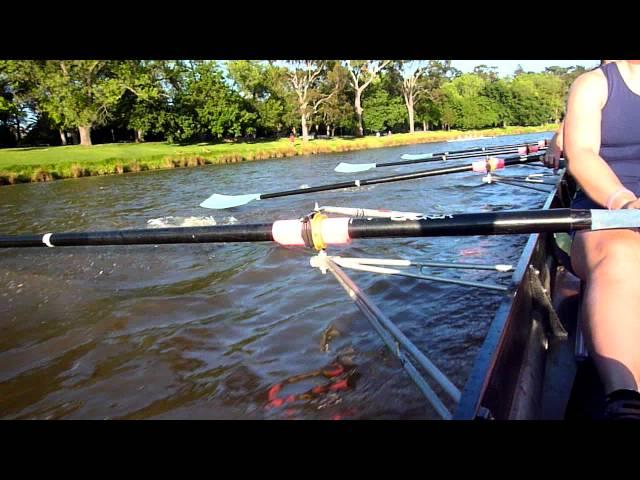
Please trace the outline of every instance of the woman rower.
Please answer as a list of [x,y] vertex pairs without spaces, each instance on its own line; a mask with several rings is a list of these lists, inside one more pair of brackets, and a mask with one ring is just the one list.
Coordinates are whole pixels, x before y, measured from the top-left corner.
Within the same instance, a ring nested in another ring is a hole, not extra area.
[[[569,171],[581,187],[571,206],[578,209],[640,209],[640,65],[640,60],[617,60],[577,77],[570,89],[564,127],[564,145]],[[634,228],[577,233],[572,244],[571,255],[573,269],[584,282],[583,317],[588,348],[604,385],[606,397],[604,418],[640,418],[640,282],[636,281],[640,267],[640,236]]]

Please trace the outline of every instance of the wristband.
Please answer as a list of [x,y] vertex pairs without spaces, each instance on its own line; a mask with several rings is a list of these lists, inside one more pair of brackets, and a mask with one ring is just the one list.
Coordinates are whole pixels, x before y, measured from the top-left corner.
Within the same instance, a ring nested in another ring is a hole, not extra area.
[[612,210],[613,208],[612,209],[613,204],[617,197],[618,197],[622,194],[626,194],[625,193],[629,194],[635,198],[632,199],[636,200],[637,198],[634,193],[629,190],[626,188],[622,187],[610,195],[607,201],[606,205],[608,210]]

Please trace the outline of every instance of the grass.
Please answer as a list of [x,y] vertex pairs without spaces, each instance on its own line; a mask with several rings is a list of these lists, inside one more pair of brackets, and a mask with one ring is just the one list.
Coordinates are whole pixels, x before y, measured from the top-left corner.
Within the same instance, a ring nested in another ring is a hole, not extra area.
[[341,152],[448,140],[465,137],[490,136],[540,132],[555,130],[556,126],[552,124],[538,127],[511,127],[472,131],[449,131],[417,132],[413,134],[397,134],[379,137],[318,139],[304,143],[298,138],[293,146],[288,139],[242,143],[196,144],[183,146],[158,142],[135,144],[102,144],[89,147],[73,146],[14,148],[0,150],[0,185],[54,180],[87,176],[115,174],[160,169],[240,162],[323,153]]

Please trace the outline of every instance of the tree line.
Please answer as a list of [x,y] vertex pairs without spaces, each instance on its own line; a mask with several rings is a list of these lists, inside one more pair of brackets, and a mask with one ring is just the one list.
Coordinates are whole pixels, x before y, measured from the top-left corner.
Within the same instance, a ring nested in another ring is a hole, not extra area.
[[475,129],[510,125],[527,126],[559,121],[564,113],[566,95],[573,80],[586,70],[582,67],[549,67],[542,73],[525,72],[520,66],[512,75],[501,78],[494,67],[479,64],[472,73],[463,73],[452,67],[450,60],[407,61],[389,60],[201,61],[125,60],[0,60],[0,146],[83,144],[154,140],[180,143],[280,137],[296,132],[306,141],[313,136],[360,136],[382,132],[409,132],[439,129]]

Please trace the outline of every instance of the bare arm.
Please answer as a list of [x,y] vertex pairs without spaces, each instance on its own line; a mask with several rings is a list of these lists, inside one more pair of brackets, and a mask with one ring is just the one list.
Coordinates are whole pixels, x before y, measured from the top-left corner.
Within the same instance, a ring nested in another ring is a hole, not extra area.
[[563,141],[564,119],[560,124],[559,128],[550,141],[543,161],[545,165],[554,168],[556,171],[559,167],[559,161],[562,156],[563,150]]
[[560,150],[562,153],[564,146],[563,148],[564,126],[564,120],[560,121],[560,125],[558,130],[554,136],[553,140],[554,146]]
[[566,115],[564,125],[564,149],[569,163],[568,169],[588,196],[597,203],[604,207],[608,207],[607,202],[611,202],[612,209],[620,208],[629,202],[636,199],[633,193],[624,191],[624,187],[616,175],[599,154],[601,138],[601,110],[606,101],[607,93],[606,77],[599,71],[594,71],[582,75],[575,81],[570,90]]

